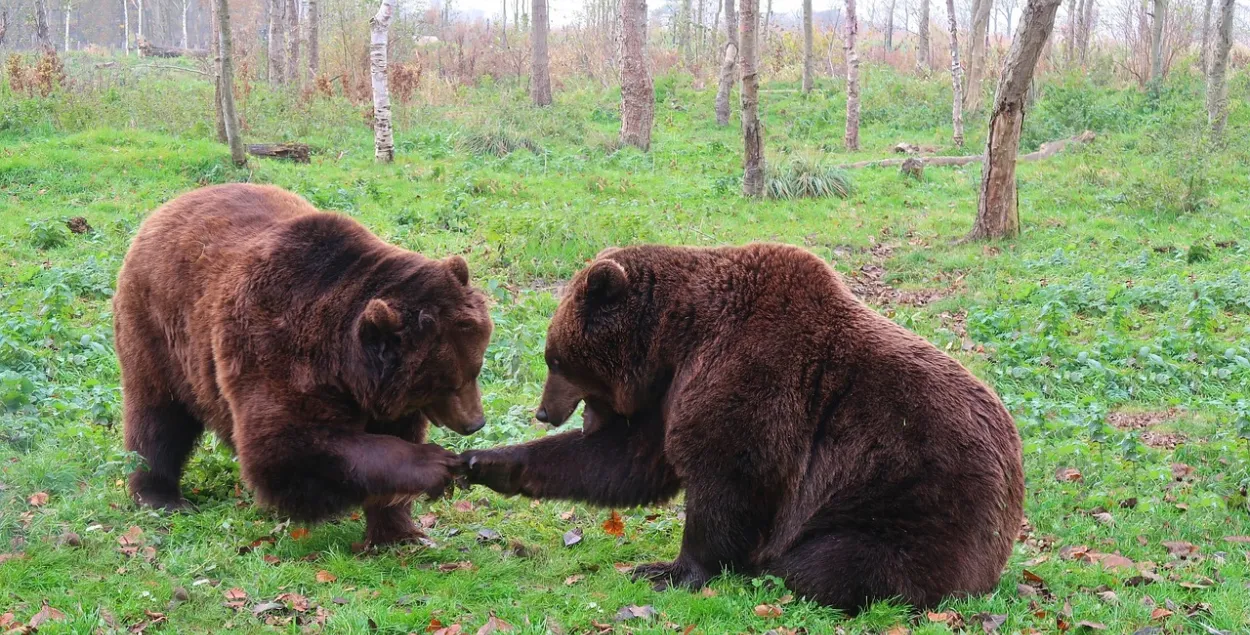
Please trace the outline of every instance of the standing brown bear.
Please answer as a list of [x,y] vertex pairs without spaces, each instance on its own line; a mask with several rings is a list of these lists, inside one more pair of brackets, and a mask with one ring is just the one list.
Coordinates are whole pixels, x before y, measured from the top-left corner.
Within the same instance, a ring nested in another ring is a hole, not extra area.
[[994,393],[953,359],[858,301],[831,267],[807,251],[783,245],[757,244],[743,247],[709,249],[647,246],[608,250],[572,280],[549,327],[546,354],[549,376],[537,418],[560,425],[583,400],[585,428],[520,445],[467,453],[471,480],[504,493],[622,507],[659,502],[686,491],[686,526],[677,560],[638,566],[633,575],[665,585],[699,587],[723,570],[780,576],[796,593],[852,613],[874,600],[896,597],[925,608],[949,596],[988,592],[996,586],[1022,520],[1023,479],[1020,440],[1012,419]]
[[169,509],[186,506],[178,484],[186,460],[206,426],[237,451],[243,477],[261,501],[299,520],[317,521],[363,505],[369,543],[384,544],[420,537],[409,507],[420,494],[440,495],[462,463],[455,454],[424,441],[428,421],[468,435],[484,425],[477,378],[492,329],[483,294],[470,287],[468,265],[458,255],[439,261],[386,244],[351,218],[319,211],[296,195],[276,187],[235,184],[197,189],[166,204],[143,223],[121,268],[114,304],[116,346],[122,373],[126,447],[147,462],[130,476],[130,489],[137,503]]

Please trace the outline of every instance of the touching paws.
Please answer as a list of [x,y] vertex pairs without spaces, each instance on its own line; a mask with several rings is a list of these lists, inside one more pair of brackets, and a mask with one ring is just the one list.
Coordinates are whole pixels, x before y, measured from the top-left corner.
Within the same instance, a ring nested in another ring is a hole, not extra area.
[[467,463],[467,479],[469,483],[483,485],[501,494],[512,496],[521,493],[521,483],[524,464],[511,451],[499,450],[466,451],[461,457]]
[[422,444],[417,447],[417,456],[413,459],[419,466],[420,471],[419,480],[423,492],[433,500],[442,497],[455,478],[465,472],[466,466],[464,459],[455,453],[435,444]]

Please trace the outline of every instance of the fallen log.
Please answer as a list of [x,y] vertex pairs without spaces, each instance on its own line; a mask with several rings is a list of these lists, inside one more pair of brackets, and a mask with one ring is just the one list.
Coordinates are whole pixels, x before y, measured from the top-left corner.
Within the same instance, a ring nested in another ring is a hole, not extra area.
[[297,143],[276,143],[274,144],[251,144],[247,146],[247,152],[254,156],[288,160],[300,163],[310,163],[310,149],[308,145]]
[[[916,160],[923,162],[923,166],[960,166],[983,161],[983,155],[972,155],[970,156],[947,156],[911,157],[904,159],[895,159],[866,161],[837,166],[842,169],[853,169],[873,167],[895,167],[902,166],[905,162]],[[1097,137],[1092,131],[1085,131],[1079,135],[1069,138],[1044,143],[1037,151],[1018,156],[1017,161],[1034,161],[1051,157],[1063,150],[1069,145],[1075,143],[1088,143]]]
[[207,57],[208,52],[204,50],[194,49],[186,49],[174,47],[165,47],[153,44],[145,39],[140,39],[138,43],[139,53],[144,57],[172,58],[183,57],[189,57],[202,58]]

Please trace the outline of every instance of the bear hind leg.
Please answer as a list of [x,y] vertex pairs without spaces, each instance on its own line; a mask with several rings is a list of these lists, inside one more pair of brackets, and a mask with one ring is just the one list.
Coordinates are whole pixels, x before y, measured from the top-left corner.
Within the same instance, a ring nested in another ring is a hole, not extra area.
[[892,598],[903,600],[919,608],[927,607],[939,599],[926,592],[912,574],[919,573],[906,570],[894,549],[871,537],[849,532],[828,534],[807,539],[793,548],[769,571],[783,578],[789,588],[797,594],[825,605],[842,610],[852,616],[875,601]]
[[138,453],[146,465],[137,469],[130,475],[129,483],[132,496],[138,504],[171,511],[187,508],[189,504],[183,497],[179,485],[181,474],[186,461],[203,431],[203,424],[193,417],[182,404],[172,401],[161,404],[141,404],[128,400],[125,406],[125,438],[127,450]]
[[411,517],[411,501],[402,502],[397,505],[390,505],[387,501],[383,503],[366,502],[364,506],[364,514],[366,522],[366,546],[377,547],[416,542],[425,536]]

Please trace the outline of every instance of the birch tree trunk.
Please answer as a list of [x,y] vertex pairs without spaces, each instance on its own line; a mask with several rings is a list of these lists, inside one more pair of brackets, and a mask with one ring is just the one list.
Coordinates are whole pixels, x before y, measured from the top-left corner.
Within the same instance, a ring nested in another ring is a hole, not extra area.
[[375,157],[377,161],[387,163],[393,160],[393,137],[389,97],[387,49],[390,23],[394,8],[395,0],[381,0],[378,11],[371,20],[370,59],[374,109]]
[[130,31],[129,8],[129,0],[121,0],[123,11],[124,50],[127,57],[130,55]]
[[73,8],[73,2],[66,0],[62,6],[64,14],[64,37],[63,50],[67,52],[71,50],[70,28],[70,24]]
[[143,0],[136,0],[137,16],[137,32],[136,34],[137,40],[143,40],[145,37],[144,22],[144,5]]
[[286,0],[268,0],[269,18],[267,34],[268,42],[268,62],[269,82],[275,86],[284,83],[285,64],[283,59],[285,26],[284,14]]
[[644,151],[649,150],[654,114],[654,87],[645,54],[647,19],[646,0],[620,0],[622,19],[623,61],[621,77],[622,91],[622,122],[619,139],[622,144],[635,146]]
[[1076,17],[1078,8],[1075,0],[1068,0],[1067,21],[1067,27],[1065,37],[1065,45],[1066,61],[1071,66],[1076,58],[1076,51],[1075,44],[1077,33]]
[[1094,0],[1080,0],[1078,23],[1079,40],[1078,44],[1079,48],[1079,59],[1082,66],[1086,65],[1088,58],[1088,52],[1092,28]]
[[972,22],[970,33],[969,54],[967,62],[965,108],[974,111],[980,108],[983,93],[982,82],[986,66],[986,51],[985,42],[987,35],[989,18],[992,10],[993,0],[974,0]]
[[919,0],[920,10],[918,33],[917,65],[920,70],[927,71],[931,70],[930,49],[930,0]]
[[310,83],[315,80],[319,72],[319,23],[318,4],[317,0],[307,0],[307,15],[306,19],[308,32],[308,49],[307,53],[308,61],[308,78]]
[[223,106],[220,45],[220,39],[218,11],[218,0],[213,0],[209,3],[210,13],[211,31],[210,44],[211,54],[214,61],[213,67],[214,83],[214,104],[217,138],[220,143],[228,143]]
[[1016,236],[1019,232],[1018,202],[1015,169],[1026,102],[1038,60],[1053,29],[1056,13],[1063,0],[1027,0],[996,90],[983,166],[977,217],[968,239],[1004,238]]
[[241,137],[239,122],[235,108],[233,82],[232,38],[228,0],[214,0],[217,12],[218,48],[218,65],[222,88],[220,101],[223,117],[223,125],[230,148],[232,160],[235,165],[241,167],[246,164],[247,159]]
[[757,65],[758,67],[758,59],[761,49],[766,47],[769,36],[772,11],[772,0],[767,0],[767,5],[762,32],[757,33],[756,43]]
[[1201,37],[1201,44],[1200,63],[1204,76],[1207,74],[1210,67],[1210,48],[1211,40],[1210,36],[1211,18],[1213,4],[1213,0],[1205,0]]
[[764,183],[765,164],[761,126],[758,114],[758,80],[759,0],[742,0],[741,5],[742,84],[741,95],[741,119],[744,142],[744,161],[743,194],[748,197],[761,197],[764,193]]
[[1233,41],[1233,34],[1236,0],[1220,0],[1219,13],[1215,26],[1215,37],[1211,51],[1211,60],[1208,68],[1207,95],[1208,119],[1213,140],[1222,142],[1229,109],[1226,76],[1230,51]]
[[886,53],[893,50],[894,17],[896,5],[896,0],[891,0],[888,6],[884,31],[884,46]]
[[300,24],[297,0],[285,0],[286,4],[285,10],[287,39],[285,80],[293,85],[298,86],[300,82],[299,62],[300,52]]
[[548,39],[549,23],[547,0],[532,0],[532,19],[533,29],[531,63],[531,94],[534,104],[538,106],[550,106],[552,102],[549,69]]
[[1153,9],[1151,39],[1151,56],[1150,81],[1155,84],[1163,78],[1163,45],[1164,23],[1166,18],[1167,6],[1166,0],[1153,0]]
[[964,136],[962,106],[962,70],[960,62],[957,32],[957,17],[954,0],[947,0],[947,7],[949,30],[951,65],[953,92],[952,121],[953,125],[953,141],[957,147],[962,147],[964,143]]
[[735,0],[724,0],[724,9],[727,40],[721,65],[718,90],[715,101],[716,124],[723,126],[728,125],[731,111],[730,100],[732,90],[736,80],[736,63],[739,51],[738,42],[738,25],[735,13]]
[[846,0],[845,31],[844,49],[847,67],[847,96],[844,144],[848,151],[855,151],[859,149],[859,127],[860,111],[859,88],[859,61],[856,48],[856,38],[859,28],[855,5],[855,0]]
[[813,31],[812,0],[803,0],[803,53],[802,86],[802,94],[809,94],[813,87]]
[[183,49],[189,49],[188,21],[188,17],[190,5],[190,0],[182,0],[181,9],[182,7],[181,22],[181,45]]

